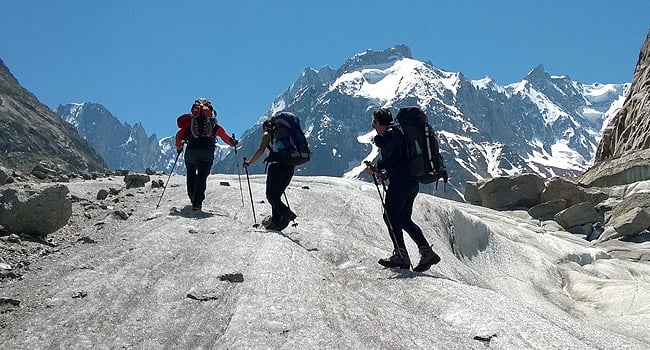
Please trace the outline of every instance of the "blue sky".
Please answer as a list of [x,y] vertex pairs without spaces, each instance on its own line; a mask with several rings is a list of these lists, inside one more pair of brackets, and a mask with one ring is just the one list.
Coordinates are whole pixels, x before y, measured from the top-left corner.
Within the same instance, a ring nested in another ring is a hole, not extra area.
[[518,81],[538,64],[543,64],[549,73],[568,76],[583,83],[618,83],[631,81],[640,48],[650,27],[650,0],[569,0],[521,1],[416,0],[388,1],[381,0],[275,1],[271,0],[189,1],[123,0],[97,1],[3,0],[0,15],[0,57],[20,83],[51,108],[71,102],[95,102],[103,104],[118,118],[130,124],[142,122],[148,134],[156,133],[159,138],[176,132],[175,117],[187,111],[195,97],[209,97],[219,112],[220,123],[231,133],[242,134],[265,112],[274,99],[288,88],[305,68],[338,67],[354,54],[370,49],[381,50],[399,44],[409,45],[416,59],[432,62],[437,68],[463,73],[472,80],[490,76],[502,85]]

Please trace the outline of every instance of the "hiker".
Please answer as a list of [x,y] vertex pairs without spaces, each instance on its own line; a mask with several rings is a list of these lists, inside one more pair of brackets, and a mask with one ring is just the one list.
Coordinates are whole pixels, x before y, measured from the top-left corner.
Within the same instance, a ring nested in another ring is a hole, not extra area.
[[390,180],[385,196],[384,219],[387,225],[393,245],[393,255],[387,258],[383,258],[378,261],[380,265],[391,268],[409,269],[411,265],[404,239],[403,230],[405,230],[417,245],[421,256],[419,264],[415,267],[413,271],[422,272],[428,270],[432,265],[439,262],[440,258],[431,248],[420,227],[412,221],[411,217],[415,198],[419,191],[419,184],[415,176],[411,174],[408,158],[406,156],[406,146],[405,137],[399,129],[394,125],[391,111],[385,108],[381,108],[373,112],[373,127],[377,133],[374,142],[380,149],[381,158],[375,166],[367,162],[366,172],[373,176],[379,181]]
[[186,144],[185,157],[185,163],[187,171],[187,191],[193,210],[201,210],[205,194],[207,177],[210,173],[214,158],[216,135],[229,145],[236,148],[237,140],[229,136],[225,129],[217,123],[216,112],[208,99],[197,98],[191,108],[191,112],[180,116],[177,120],[178,129],[175,142],[178,155],[183,151],[183,145]]
[[262,126],[263,132],[260,144],[258,148],[251,158],[243,163],[243,167],[249,167],[269,149],[269,156],[263,161],[267,162],[266,197],[272,208],[272,214],[270,220],[266,220],[262,223],[267,229],[280,231],[286,228],[291,221],[295,220],[296,214],[286,205],[282,202],[281,197],[290,183],[294,173],[295,165],[282,160],[279,151],[277,150],[276,119],[283,117],[291,119],[297,119],[293,114],[286,112],[282,112],[277,114],[272,118],[265,121]]

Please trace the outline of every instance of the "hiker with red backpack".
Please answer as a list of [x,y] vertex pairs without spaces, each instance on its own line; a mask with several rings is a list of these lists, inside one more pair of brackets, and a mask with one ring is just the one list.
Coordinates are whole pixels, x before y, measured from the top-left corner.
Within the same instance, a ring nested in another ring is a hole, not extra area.
[[283,203],[281,198],[291,181],[294,174],[295,166],[303,164],[310,160],[310,153],[307,142],[298,119],[294,114],[287,112],[280,112],[263,123],[263,133],[259,147],[250,159],[244,161],[243,166],[247,168],[263,155],[269,149],[269,156],[264,160],[267,164],[266,197],[272,208],[272,216],[261,223],[269,230],[283,231],[297,216],[288,206]]
[[218,136],[230,146],[235,147],[239,142],[229,135],[224,128],[217,123],[216,111],[208,99],[197,98],[191,108],[191,112],[180,116],[177,120],[178,129],[175,142],[178,155],[182,152],[185,143],[185,163],[187,171],[187,192],[191,202],[192,210],[201,210],[202,203],[205,198],[206,182],[211,170],[214,159],[216,136]]
[[407,150],[406,138],[399,128],[393,124],[392,112],[384,107],[373,112],[373,127],[377,133],[374,142],[380,149],[380,159],[376,165],[366,161],[366,172],[373,176],[376,186],[378,181],[388,180],[389,184],[386,190],[384,207],[384,220],[388,228],[393,245],[393,253],[390,257],[379,259],[378,264],[390,268],[410,269],[411,265],[410,259],[405,245],[403,231],[407,232],[413,241],[417,244],[421,257],[418,265],[412,269],[417,272],[427,271],[433,265],[439,262],[440,258],[432,249],[419,226],[413,222],[411,217],[415,199],[419,191],[418,179],[411,172]]

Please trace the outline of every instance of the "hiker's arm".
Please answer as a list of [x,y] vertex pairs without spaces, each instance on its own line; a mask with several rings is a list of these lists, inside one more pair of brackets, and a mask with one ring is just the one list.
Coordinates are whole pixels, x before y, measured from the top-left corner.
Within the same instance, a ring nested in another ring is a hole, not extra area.
[[177,120],[177,124],[179,128],[176,135],[175,143],[177,150],[182,150],[182,143],[189,138],[189,120],[190,116],[187,114],[185,114],[180,116]]
[[377,169],[381,171],[382,170],[388,170],[393,168],[400,160],[399,148],[397,144],[397,139],[393,135],[385,134],[383,138],[386,138],[384,145],[381,149],[381,159],[377,163]]
[[177,132],[176,134],[175,143],[177,150],[180,149],[182,149],[182,145],[183,141],[187,138],[186,135],[188,130],[185,128],[180,128]]
[[237,141],[230,136],[228,134],[224,128],[218,125],[216,135],[218,136],[225,142],[229,145],[233,147],[237,145]]
[[257,150],[252,157],[248,160],[247,159],[248,166],[252,165],[256,160],[260,158],[267,148],[269,144],[270,140],[270,136],[268,132],[264,132],[259,146]]

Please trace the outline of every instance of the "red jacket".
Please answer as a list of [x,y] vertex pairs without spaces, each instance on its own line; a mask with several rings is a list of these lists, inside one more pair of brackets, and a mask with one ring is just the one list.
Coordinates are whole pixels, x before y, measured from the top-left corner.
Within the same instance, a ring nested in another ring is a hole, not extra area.
[[230,146],[235,146],[235,140],[230,137],[225,129],[218,124],[216,130],[212,137],[204,138],[194,138],[191,131],[191,114],[183,114],[177,119],[177,123],[179,130],[177,131],[175,143],[177,148],[182,148],[182,142],[185,141],[188,143],[188,148],[215,148],[214,144],[216,141],[216,136],[218,136]]

